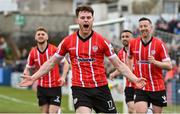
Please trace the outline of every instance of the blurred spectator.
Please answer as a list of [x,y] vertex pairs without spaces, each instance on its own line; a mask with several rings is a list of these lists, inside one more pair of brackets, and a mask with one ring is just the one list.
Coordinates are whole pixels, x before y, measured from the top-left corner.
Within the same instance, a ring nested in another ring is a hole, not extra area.
[[168,24],[168,32],[173,33],[174,33],[174,30],[177,24],[177,21],[174,17]]
[[16,64],[15,71],[22,72],[23,72],[24,69],[27,61],[28,56],[28,52],[24,47],[21,52],[21,56],[19,60],[16,61]]
[[180,21],[178,21],[176,27],[175,29],[174,27],[174,33],[178,35],[180,35]]
[[180,64],[178,66],[177,73],[178,75],[177,74],[177,79],[179,79],[180,77]]
[[176,61],[174,60],[172,60],[172,66],[173,66],[172,70],[167,71],[167,72],[165,76],[165,82],[168,82],[172,80],[173,78],[174,80],[174,77],[177,73],[178,68],[176,64]]
[[22,52],[21,57],[20,59],[22,60],[27,59],[28,55],[28,51],[24,48],[24,50],[23,48],[21,54]]
[[166,32],[168,31],[168,25],[165,19],[161,16],[160,17],[157,21],[155,25],[156,30],[160,30]]
[[6,44],[5,40],[3,36],[0,36],[0,67],[1,67],[5,66],[5,62],[6,54],[7,42]]

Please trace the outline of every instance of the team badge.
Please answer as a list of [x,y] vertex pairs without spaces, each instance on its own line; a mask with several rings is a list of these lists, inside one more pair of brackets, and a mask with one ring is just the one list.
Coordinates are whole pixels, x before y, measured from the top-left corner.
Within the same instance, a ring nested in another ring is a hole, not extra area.
[[97,52],[98,48],[99,47],[95,45],[95,46],[92,47],[93,52]]
[[155,50],[151,50],[151,55],[155,55],[156,51]]

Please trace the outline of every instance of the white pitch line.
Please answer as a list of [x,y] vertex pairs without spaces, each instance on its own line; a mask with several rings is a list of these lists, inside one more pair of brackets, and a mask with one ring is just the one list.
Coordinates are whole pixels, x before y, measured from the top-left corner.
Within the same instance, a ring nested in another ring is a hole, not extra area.
[[31,105],[36,106],[38,105],[36,103],[24,101],[19,99],[7,96],[0,94],[0,98],[11,101],[18,103]]

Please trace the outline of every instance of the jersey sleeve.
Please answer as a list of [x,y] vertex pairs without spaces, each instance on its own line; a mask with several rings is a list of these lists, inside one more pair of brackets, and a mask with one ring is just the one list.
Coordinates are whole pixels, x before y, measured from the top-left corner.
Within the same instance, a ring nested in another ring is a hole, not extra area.
[[167,49],[164,43],[161,41],[159,45],[158,44],[159,48],[158,46],[159,52],[159,56],[161,57],[162,61],[169,61],[170,59],[170,57],[169,57]]
[[64,57],[66,55],[67,51],[68,51],[66,47],[67,45],[67,38],[66,38],[64,39],[63,39],[59,45],[57,50],[55,54],[56,57],[59,58],[63,56]]
[[34,63],[35,56],[35,52],[34,48],[32,48],[28,56],[26,67],[31,68],[35,68],[35,61]]
[[102,42],[104,49],[105,56],[110,57],[114,55],[115,54],[114,49],[112,45],[108,40],[104,39]]

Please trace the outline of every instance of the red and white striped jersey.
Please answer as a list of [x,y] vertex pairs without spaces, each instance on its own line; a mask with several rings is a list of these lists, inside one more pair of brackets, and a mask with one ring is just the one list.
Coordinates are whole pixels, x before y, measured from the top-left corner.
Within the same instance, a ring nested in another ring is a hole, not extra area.
[[[123,48],[118,52],[118,56],[121,61],[126,64],[127,64],[127,50],[126,52],[125,48]],[[134,87],[135,86],[134,83],[130,82],[129,79],[126,78],[126,87]]]
[[140,37],[139,37],[135,39],[130,40],[129,51],[128,53],[131,58],[132,55],[135,60],[134,64],[135,70],[136,71],[134,71],[137,77],[143,77],[147,79],[147,83],[143,90],[150,91],[158,91],[165,90],[165,86],[162,73],[162,69],[158,67],[153,64],[150,64],[148,60],[148,56],[152,55],[155,59],[156,60],[161,61],[165,61],[170,60],[170,58],[168,54],[167,50],[164,43],[159,39],[154,37],[152,37],[150,41],[146,44],[144,44],[144,43]]
[[[51,44],[48,44],[44,52],[40,52],[38,48],[37,47],[33,47],[30,52],[28,58],[27,67],[30,68],[35,68],[35,72],[36,71],[51,57],[52,57],[57,50],[57,47]],[[60,86],[60,82],[58,81],[60,77],[59,70],[59,68],[58,63],[49,73],[41,77],[38,81],[38,85],[42,87],[46,87],[48,88]]]
[[58,48],[58,50],[56,54],[56,57],[65,56],[66,53],[69,53],[70,58],[72,67],[72,86],[77,86],[81,87],[90,88],[96,87],[103,86],[107,84],[107,80],[104,67],[104,56],[110,57],[114,55],[114,52],[112,46],[107,40],[97,33],[93,31],[92,31],[91,35],[85,39],[82,38],[79,34],[79,32],[76,32],[65,38],[60,44]]

